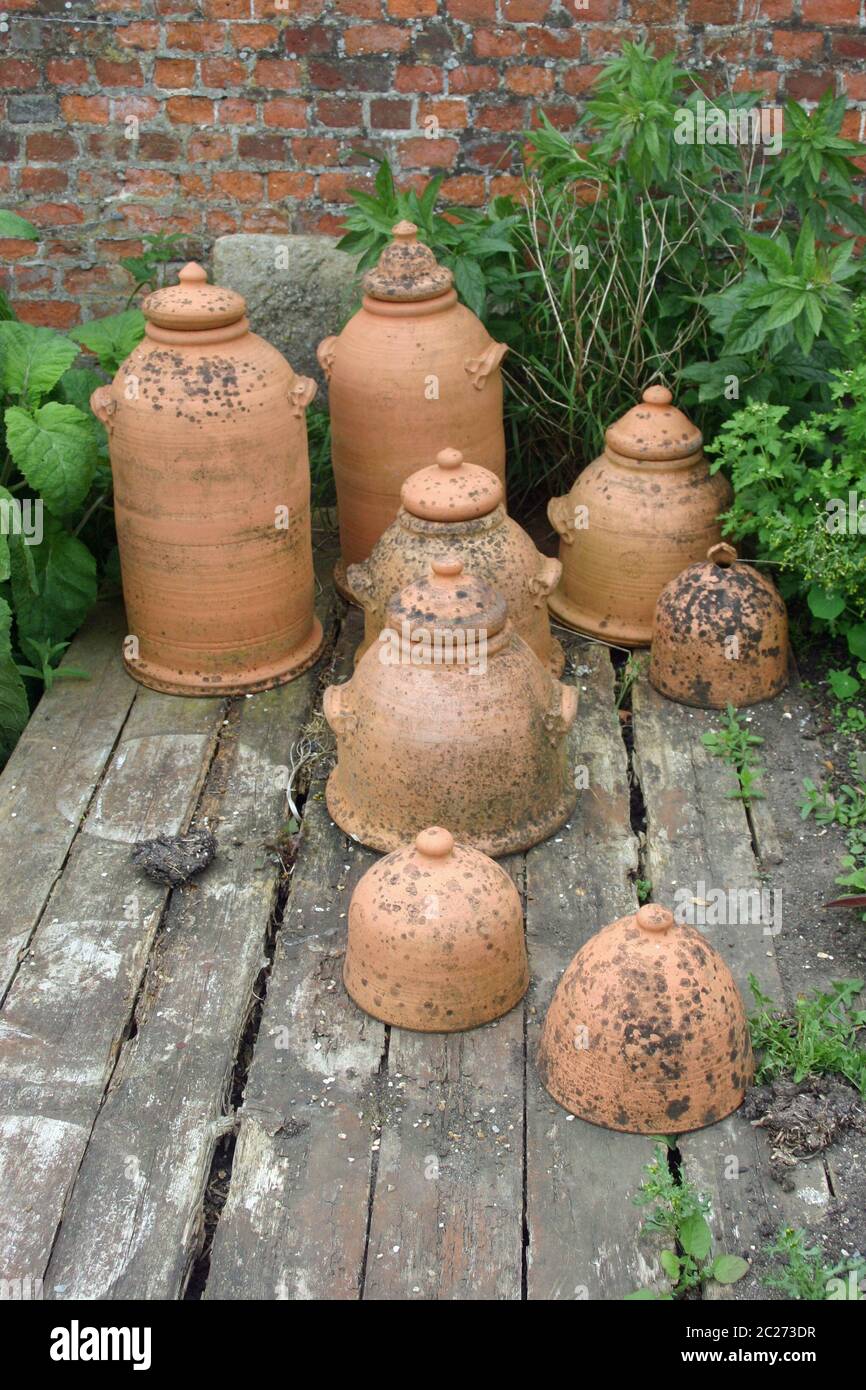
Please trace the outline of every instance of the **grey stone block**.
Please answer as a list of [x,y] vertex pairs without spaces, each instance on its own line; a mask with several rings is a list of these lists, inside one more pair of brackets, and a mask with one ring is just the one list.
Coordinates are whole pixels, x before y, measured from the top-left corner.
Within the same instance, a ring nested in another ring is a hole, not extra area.
[[56,97],[45,95],[13,95],[8,98],[8,119],[11,124],[45,123],[55,121],[58,115],[58,103]]
[[252,328],[285,355],[296,372],[314,377],[319,384],[321,400],[326,398],[325,382],[316,358],[316,347],[325,336],[338,333],[361,300],[355,259],[337,249],[335,239],[325,235],[233,234],[216,239],[213,252],[213,282],[244,295]]

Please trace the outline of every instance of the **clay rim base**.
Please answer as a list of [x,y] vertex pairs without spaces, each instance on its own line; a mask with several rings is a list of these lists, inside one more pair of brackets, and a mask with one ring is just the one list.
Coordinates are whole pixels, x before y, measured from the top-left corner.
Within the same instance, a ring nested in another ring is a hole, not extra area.
[[551,614],[563,625],[582,635],[592,637],[610,645],[634,648],[651,646],[652,629],[635,627],[628,629],[617,629],[613,627],[601,628],[595,619],[580,610],[563,596],[555,591],[548,599],[548,607]]
[[309,639],[301,647],[294,649],[290,663],[255,669],[246,680],[236,681],[203,682],[197,677],[184,678],[175,671],[156,666],[143,660],[132,662],[124,657],[124,665],[129,675],[143,686],[163,693],[190,696],[220,698],[264,691],[290,682],[310,668],[318,660],[324,645],[324,634],[320,621],[316,617]]
[[530,977],[528,971],[525,981],[509,1003],[472,1023],[456,1023],[450,1027],[434,1027],[426,1028],[416,1024],[409,1025],[383,1011],[379,1012],[363,1003],[352,993],[346,981],[345,964],[341,973],[346,992],[357,1008],[367,1015],[389,1026],[396,1027],[404,1031],[431,1034],[437,1033],[445,1035],[452,1033],[474,1031],[506,1016],[523,1000],[529,987]]
[[553,676],[558,679],[561,677],[565,667],[565,652],[563,646],[556,638],[551,635],[551,644],[550,653],[548,661],[548,668]]
[[672,1121],[669,1117],[663,1116],[656,1125],[648,1125],[644,1128],[623,1125],[591,1116],[573,1108],[547,1082],[541,1081],[543,1087],[562,1109],[584,1122],[609,1131],[648,1136],[655,1136],[674,1133],[678,1135],[693,1132],[716,1125],[740,1108],[745,1098],[745,1091],[735,1105],[700,1123],[683,1124],[682,1120]]
[[700,702],[688,698],[667,688],[652,677],[652,670],[650,669],[648,680],[653,689],[670,701],[692,708],[721,710],[726,709],[728,704],[732,705],[735,709],[748,708],[767,702],[776,698],[787,689],[790,682],[790,676],[787,672],[777,687],[761,695],[747,699],[737,698],[729,698],[717,701]]
[[[562,796],[535,829],[521,832],[518,826],[493,836],[472,836],[465,831],[455,830],[455,837],[458,842],[495,858],[527,850],[549,838],[569,819],[577,805],[577,790]],[[422,823],[403,834],[373,828],[368,830],[352,812],[346,808],[338,788],[333,785],[339,770],[339,765],[331,772],[326,785],[326,805],[332,819],[345,833],[358,842],[381,853],[388,853],[405,846],[423,826],[434,821],[436,817],[427,816]]]
[[347,576],[347,564],[341,557],[335,565],[333,573],[333,583],[338,594],[349,603],[359,608],[364,607],[359,599],[348,585]]

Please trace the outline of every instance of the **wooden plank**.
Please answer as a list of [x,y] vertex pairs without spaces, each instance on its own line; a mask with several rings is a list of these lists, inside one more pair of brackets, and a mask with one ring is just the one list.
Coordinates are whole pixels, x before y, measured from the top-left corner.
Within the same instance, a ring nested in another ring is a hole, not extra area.
[[[364,1299],[485,1300],[520,1299],[522,1283],[524,1105],[524,1007],[522,1003],[497,1022],[462,1034],[422,1034],[391,1028],[387,1068],[387,1100],[372,1209]],[[501,862],[519,885],[524,856],[513,856]]]
[[6,1178],[0,1224],[0,1268],[6,1277],[42,1277],[65,1206],[135,1006],[137,994],[168,895],[165,889],[130,871],[130,844],[159,832],[175,833],[189,822],[223,715],[222,702],[180,699],[140,690],[106,773],[95,794],[60,879],[52,893],[26,959],[22,963],[0,1013],[0,1115],[0,1169]]
[[[717,712],[695,710],[666,700],[651,688],[644,677],[633,691],[635,763],[646,807],[647,829],[646,864],[654,898],[674,908],[680,892],[700,910],[714,890],[743,893],[762,888],[749,821],[741,802],[728,794],[737,787],[735,772],[703,747],[701,734],[719,726]],[[804,1163],[798,1173],[798,1192],[786,1195],[773,1183],[753,1128],[737,1114],[722,1123],[680,1138],[684,1175],[711,1197],[717,1249],[750,1257],[761,1243],[761,1236],[782,1209],[795,1224],[805,1225],[824,1209],[830,1196],[821,1162]],[[773,921],[746,920],[705,927],[707,937],[727,962],[750,1008],[749,975],[753,973],[763,991],[780,1000],[784,997],[776,955]],[[751,1276],[734,1287],[708,1289],[710,1297],[763,1297],[767,1295]]]
[[46,1292],[55,1298],[179,1298],[201,1241],[204,1192],[217,1139],[233,1124],[226,1103],[236,1057],[265,953],[277,879],[276,857],[268,851],[286,817],[285,776],[289,751],[307,716],[318,682],[312,670],[288,686],[232,702],[231,723],[223,735],[195,821],[207,822],[216,833],[220,850],[212,867],[189,888],[172,894],[158,951],[151,959],[136,1018],[136,1034],[123,1048],[66,1211],[46,1279]]
[[[342,988],[342,970],[348,902],[355,883],[376,856],[351,842],[331,821],[324,803],[324,774],[312,784],[306,806],[292,888],[278,940],[264,1012],[244,1098],[228,1198],[214,1236],[206,1299],[351,1299],[360,1297],[366,1251],[369,1203],[383,1101],[381,1072],[386,1054],[386,1028],[357,1010]],[[344,679],[351,669],[351,655],[361,636],[361,614],[350,610],[337,643],[336,676]]]
[[5,997],[63,864],[131,706],[137,688],[122,666],[121,645],[126,629],[122,605],[100,604],[73,642],[62,663],[87,669],[90,680],[59,680],[43,696],[0,777],[0,882],[15,882],[16,891],[0,900],[0,1000]]
[[642,1137],[611,1133],[568,1115],[543,1089],[533,1065],[540,1029],[555,986],[574,953],[596,930],[637,907],[633,879],[637,869],[637,842],[630,825],[627,757],[613,703],[613,672],[608,650],[586,642],[577,649],[580,706],[572,740],[573,763],[587,770],[588,783],[569,826],[527,854],[527,929],[533,982],[530,997],[527,1068],[527,1214],[528,1236],[527,1294],[530,1299],[617,1298],[658,1281],[654,1242],[640,1236],[641,1215],[631,1200],[640,1183],[643,1166],[652,1156],[652,1144]]

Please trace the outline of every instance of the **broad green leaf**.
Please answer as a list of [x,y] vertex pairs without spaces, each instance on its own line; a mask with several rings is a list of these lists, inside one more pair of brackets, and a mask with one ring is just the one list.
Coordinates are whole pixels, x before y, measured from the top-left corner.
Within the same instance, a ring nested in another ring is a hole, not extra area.
[[6,601],[0,598],[0,759],[5,760],[13,748],[29,717],[29,708],[26,690],[12,659],[11,650],[12,611]]
[[659,1295],[651,1289],[640,1289],[624,1296],[624,1301],[659,1301]]
[[807,600],[810,611],[815,617],[827,621],[831,621],[840,616],[846,606],[846,602],[843,597],[833,594],[827,594],[819,585],[813,585],[808,592]]
[[750,1268],[748,1262],[740,1257],[728,1254],[721,1254],[714,1260],[712,1268],[712,1277],[719,1283],[727,1285],[732,1284],[743,1278]]
[[479,316],[484,314],[486,295],[486,284],[483,272],[477,261],[467,256],[461,256],[454,262],[455,285],[464,303]]
[[706,1259],[710,1251],[712,1243],[712,1235],[710,1227],[703,1215],[698,1212],[684,1220],[678,1231],[679,1241],[685,1253],[692,1256],[696,1261],[701,1262]]
[[[19,636],[37,641],[62,642],[76,631],[95,601],[97,592],[96,562],[86,546],[48,516],[42,545],[27,548],[18,537],[9,545],[12,568],[11,584]],[[27,568],[27,559],[31,559],[35,569],[36,593],[32,588]]]
[[9,407],[5,413],[8,448],[16,465],[29,483],[42,497],[48,509],[58,517],[76,510],[87,495],[94,475],[97,458],[96,441],[88,417],[75,406],[50,402],[31,413],[19,407]]
[[92,368],[73,368],[63,374],[58,384],[55,395],[62,403],[76,406],[87,418],[98,446],[103,452],[107,452],[107,437],[104,425],[94,416],[90,407],[90,399],[94,390],[105,384],[105,378]]
[[37,404],[56,384],[78,355],[78,350],[73,342],[50,329],[12,321],[0,322],[0,380],[5,394],[22,400],[30,404]]
[[144,337],[145,322],[144,315],[137,309],[130,309],[119,314],[91,321],[71,331],[70,336],[96,356],[102,369],[113,374]]
[[665,1273],[671,1280],[675,1282],[679,1279],[680,1271],[680,1261],[677,1255],[673,1251],[665,1250],[660,1253],[659,1260],[660,1264]]
[[7,210],[0,210],[0,238],[9,239],[24,239],[38,241],[41,234],[34,225],[18,215]]
[[852,698],[860,690],[860,681],[846,670],[833,669],[828,671],[828,678],[832,689],[837,698],[844,701]]
[[849,628],[846,635],[849,649],[852,655],[862,660],[866,660],[866,624],[857,624]]
[[16,321],[16,315],[9,300],[4,292],[0,289],[0,322],[5,321]]
[[792,268],[792,260],[786,240],[783,235],[773,238],[747,233],[744,237],[744,241],[755,259],[763,267],[779,276],[790,275]]

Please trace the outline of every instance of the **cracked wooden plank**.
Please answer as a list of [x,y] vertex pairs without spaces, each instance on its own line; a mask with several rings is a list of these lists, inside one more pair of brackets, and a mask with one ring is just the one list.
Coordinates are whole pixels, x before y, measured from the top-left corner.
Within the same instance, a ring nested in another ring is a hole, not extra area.
[[618,725],[613,698],[613,670],[607,648],[583,642],[575,649],[581,702],[571,741],[573,764],[586,770],[586,783],[569,826],[527,854],[527,926],[532,980],[529,1015],[527,1069],[527,1213],[528,1235],[527,1291],[529,1299],[615,1299],[658,1279],[653,1243],[640,1236],[641,1215],[631,1202],[653,1148],[643,1137],[612,1133],[568,1115],[543,1089],[534,1066],[538,1039],[548,1004],[561,974],[580,946],[604,925],[636,909],[637,844],[630,823],[626,749]]
[[[687,903],[705,916],[715,890],[745,895],[762,889],[749,821],[742,803],[729,795],[738,787],[735,772],[703,747],[701,735],[719,726],[719,713],[692,709],[664,699],[642,677],[633,691],[635,760],[646,807],[647,830],[646,860],[653,898],[673,908]],[[830,1195],[821,1161],[800,1164],[795,1193],[787,1194],[770,1179],[764,1137],[737,1113],[721,1123],[680,1138],[684,1175],[711,1198],[716,1249],[751,1257],[783,1217],[797,1225],[808,1225],[824,1212]],[[764,922],[755,911],[756,899],[741,897],[725,911],[725,924],[699,926],[728,964],[750,1010],[749,976],[754,974],[761,989],[778,1000],[784,997],[775,948],[775,924],[769,911]],[[739,1284],[725,1288],[713,1285],[706,1291],[709,1297],[761,1298],[767,1295],[751,1274]]]
[[60,1221],[127,1029],[169,891],[129,871],[131,844],[160,832],[175,833],[189,823],[222,717],[222,702],[173,698],[140,688],[110,764],[94,796],[63,872],[49,899],[41,923],[0,1012],[0,1164],[4,1195],[0,1221],[0,1273],[4,1277],[43,1278]]
[[121,644],[127,627],[121,605],[100,603],[70,647],[61,664],[81,667],[89,673],[90,680],[59,680],[43,696],[0,777],[0,881],[16,883],[16,892],[0,900],[0,1000],[7,993],[58,876],[131,706],[137,687],[122,667]]

